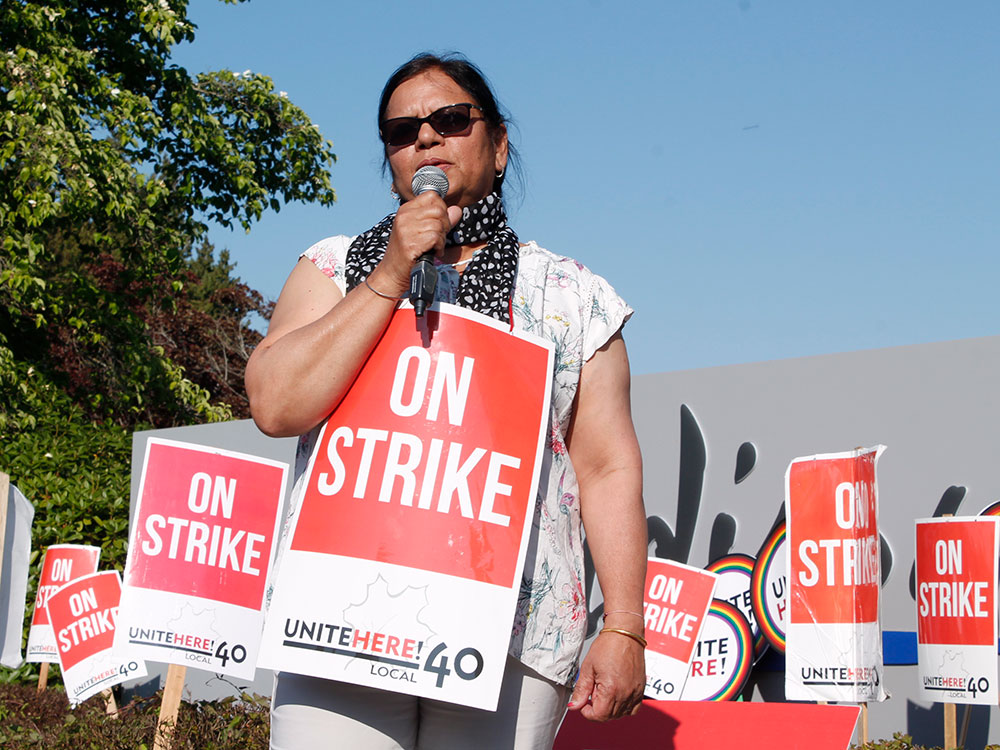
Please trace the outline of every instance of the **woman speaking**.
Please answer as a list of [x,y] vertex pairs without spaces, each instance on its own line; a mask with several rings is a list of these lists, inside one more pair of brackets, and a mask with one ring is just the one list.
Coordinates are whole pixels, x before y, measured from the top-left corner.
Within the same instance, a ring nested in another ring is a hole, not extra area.
[[[436,300],[462,306],[553,342],[555,349],[550,414],[532,529],[497,712],[492,712],[286,672],[278,673],[272,703],[272,748],[550,748],[567,707],[600,722],[637,711],[644,688],[642,593],[648,542],[641,496],[641,461],[630,410],[628,358],[620,330],[632,311],[605,281],[571,259],[521,241],[507,222],[501,193],[511,154],[506,125],[493,92],[477,67],[461,57],[423,54],[408,61],[388,79],[380,99],[377,122],[399,210],[357,237],[331,237],[304,252],[279,295],[267,335],[247,363],[246,383],[254,421],[269,436],[310,434],[339,404],[409,290],[411,271],[421,255],[432,253],[437,274]],[[584,584],[584,529],[604,598],[604,626],[579,665],[587,624]],[[444,171],[447,191],[414,191],[413,176],[428,165]]]

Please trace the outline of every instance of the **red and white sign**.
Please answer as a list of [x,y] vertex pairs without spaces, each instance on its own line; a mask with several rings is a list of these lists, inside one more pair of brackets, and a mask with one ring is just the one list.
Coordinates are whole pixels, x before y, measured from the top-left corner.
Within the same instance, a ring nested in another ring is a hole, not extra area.
[[276,545],[276,531],[288,470],[285,463],[200,445],[150,438],[147,444],[130,542],[115,646],[124,652],[154,661],[183,665],[252,679],[263,620],[264,593]]
[[305,476],[295,485],[295,516],[283,549],[261,650],[261,666],[340,680],[493,710],[498,698],[536,495],[548,418],[553,353],[551,343],[462,308],[440,304],[418,321],[409,307],[399,309],[349,392],[322,428]]
[[921,696],[927,700],[942,702],[995,705],[998,699],[997,630],[997,602],[996,593],[1000,544],[1000,518],[994,517],[921,519],[916,521],[916,574],[918,659]]
[[718,578],[717,574],[672,561],[659,558],[648,558],[644,595],[645,636],[648,643],[645,655],[647,680],[645,695],[661,700],[680,700],[701,629],[712,601]]
[[141,659],[119,658],[112,654],[112,649],[121,593],[121,580],[117,571],[106,571],[79,578],[59,588],[48,600],[49,617],[56,639],[63,680],[70,703],[75,705],[98,693],[126,680],[147,675],[145,664]]
[[786,697],[795,700],[819,700],[860,702],[885,699],[879,618],[880,582],[880,556],[876,464],[884,446],[839,453],[793,459],[786,473],[786,498],[789,601],[786,640]]
[[59,659],[54,633],[49,622],[47,607],[47,600],[57,589],[75,579],[96,572],[100,555],[100,547],[70,544],[48,546],[43,562],[28,639],[26,661],[56,663]]

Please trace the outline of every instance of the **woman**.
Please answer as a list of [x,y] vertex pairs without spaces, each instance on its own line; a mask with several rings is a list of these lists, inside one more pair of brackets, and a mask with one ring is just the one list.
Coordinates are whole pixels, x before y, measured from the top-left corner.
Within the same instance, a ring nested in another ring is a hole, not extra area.
[[[641,494],[641,461],[630,413],[628,360],[620,329],[632,312],[605,281],[570,259],[556,256],[531,243],[521,244],[507,224],[500,197],[510,155],[506,125],[493,94],[479,70],[463,58],[418,55],[395,72],[383,90],[377,119],[394,190],[401,203],[397,212],[357,238],[332,237],[310,248],[300,259],[280,294],[267,335],[248,362],[246,381],[253,417],[262,431],[273,436],[301,435],[313,430],[338,405],[408,290],[410,270],[420,255],[432,250],[440,266],[437,299],[460,304],[554,341],[556,346],[550,427],[532,531],[499,706],[494,713],[292,674],[278,675],[272,705],[272,747],[459,748],[550,748],[566,707],[598,722],[637,711],[644,686],[642,595],[647,541]],[[604,627],[577,673],[586,627],[581,519],[606,603]],[[413,196],[411,178],[425,164],[445,170],[450,186],[444,199],[432,191]]]

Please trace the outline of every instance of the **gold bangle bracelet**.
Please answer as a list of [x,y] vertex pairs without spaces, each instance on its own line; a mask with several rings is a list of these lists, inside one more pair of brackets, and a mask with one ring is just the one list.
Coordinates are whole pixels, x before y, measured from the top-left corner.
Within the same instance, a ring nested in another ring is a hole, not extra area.
[[601,630],[599,634],[608,633],[616,633],[627,637],[639,643],[643,648],[647,648],[647,642],[644,637],[636,633],[624,629],[614,628],[608,628],[606,627]]

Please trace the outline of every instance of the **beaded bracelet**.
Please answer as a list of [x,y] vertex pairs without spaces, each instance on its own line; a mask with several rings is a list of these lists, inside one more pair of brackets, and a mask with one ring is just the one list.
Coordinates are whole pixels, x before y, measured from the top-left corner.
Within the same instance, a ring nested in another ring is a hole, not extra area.
[[627,630],[615,628],[608,628],[606,627],[601,630],[599,634],[607,633],[607,632],[620,634],[629,638],[639,643],[645,649],[648,643],[644,637],[636,633]]

